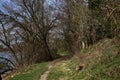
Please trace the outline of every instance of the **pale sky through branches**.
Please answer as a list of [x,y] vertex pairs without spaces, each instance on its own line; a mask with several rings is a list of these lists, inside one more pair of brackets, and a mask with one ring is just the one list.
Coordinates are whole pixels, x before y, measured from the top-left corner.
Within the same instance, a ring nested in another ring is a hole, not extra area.
[[9,5],[10,3],[11,5],[10,0],[0,0],[0,8],[3,9],[2,6],[2,5],[4,2],[7,6],[7,3]]
[[0,0],[0,5],[3,3],[10,3],[10,0]]

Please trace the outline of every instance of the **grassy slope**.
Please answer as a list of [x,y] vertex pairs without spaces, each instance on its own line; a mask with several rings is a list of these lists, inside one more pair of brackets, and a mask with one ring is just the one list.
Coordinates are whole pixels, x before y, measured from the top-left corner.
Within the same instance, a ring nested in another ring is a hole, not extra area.
[[[65,61],[63,61],[55,65],[49,74],[47,80],[120,80],[120,46],[119,41],[112,39],[106,39],[101,41],[95,45],[88,47],[90,48],[85,49],[79,54],[78,54],[69,60]],[[80,64],[85,64],[85,68],[83,70],[79,71],[75,69],[77,65],[82,65]]]
[[20,71],[18,75],[14,76],[15,77],[8,79],[11,80],[39,80],[40,76],[41,75],[46,71],[47,67],[45,66],[49,63],[43,63],[39,64],[36,64],[28,67]]

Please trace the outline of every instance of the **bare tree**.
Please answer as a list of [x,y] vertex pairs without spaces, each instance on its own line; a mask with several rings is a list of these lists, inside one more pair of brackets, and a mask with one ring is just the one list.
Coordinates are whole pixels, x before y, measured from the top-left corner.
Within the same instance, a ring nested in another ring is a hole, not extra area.
[[[57,20],[59,16],[58,12],[53,15],[54,11],[55,13],[55,8],[51,5],[47,5],[49,4],[45,1],[47,0],[12,0],[12,2],[11,2],[13,6],[3,4],[3,6],[6,11],[6,13],[3,13],[3,11],[0,15],[2,17],[4,17],[4,21],[9,23],[11,26],[15,27],[14,42],[16,44],[12,45],[16,53],[17,52],[20,56],[18,62],[19,60],[22,62],[19,62],[20,64],[24,62],[23,59],[27,59],[25,60],[27,64],[31,64],[33,63],[40,57],[41,59],[52,60],[53,58],[51,51],[49,47],[49,34],[56,26],[54,24]],[[9,47],[8,45],[7,47]]]
[[[2,27],[0,38],[0,42],[3,44],[10,50],[16,61],[16,66],[18,66],[20,62],[16,53],[12,47],[11,42],[12,42],[12,38],[13,38],[10,34],[11,30],[11,26],[10,28],[6,28],[4,23],[1,21],[0,20],[1,26],[0,27]],[[7,60],[7,59],[6,58],[6,60]],[[9,59],[9,61],[10,61],[10,60]],[[12,64],[13,64],[13,63],[12,62]],[[15,65],[15,64],[14,63],[14,65]]]

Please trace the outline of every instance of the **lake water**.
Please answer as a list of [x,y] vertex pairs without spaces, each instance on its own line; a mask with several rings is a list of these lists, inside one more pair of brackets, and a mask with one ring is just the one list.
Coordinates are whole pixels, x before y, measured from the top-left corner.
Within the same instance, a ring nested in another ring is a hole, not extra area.
[[[8,52],[0,52],[0,57],[3,57],[8,59],[12,61],[14,61],[11,54]],[[0,59],[0,62],[6,61],[4,59]],[[10,67],[11,66],[13,65],[9,63]]]
[[9,59],[12,57],[10,53],[6,52],[0,52],[0,57],[3,57]]
[[[0,57],[3,57],[8,59],[12,61],[13,63],[14,59],[13,61],[14,58],[12,58],[12,55],[8,52],[0,52]],[[10,70],[10,69],[3,67],[1,67],[0,72],[0,74],[4,74],[8,71]],[[11,68],[12,70],[13,66],[10,62],[6,64],[10,65],[9,66],[9,68]],[[1,63],[6,62],[4,59],[0,59],[0,61]]]

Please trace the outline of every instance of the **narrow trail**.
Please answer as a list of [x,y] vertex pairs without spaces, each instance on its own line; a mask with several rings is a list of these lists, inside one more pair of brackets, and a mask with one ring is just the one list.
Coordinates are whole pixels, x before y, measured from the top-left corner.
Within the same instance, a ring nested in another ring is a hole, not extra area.
[[44,72],[43,75],[42,74],[39,80],[47,80],[47,77],[51,70],[55,64],[61,61],[69,59],[68,58],[68,56],[64,56],[62,57],[57,59],[53,61],[48,64],[48,68],[47,71]]
[[40,80],[46,80],[48,75],[50,71],[53,66],[54,65],[50,64],[48,66],[47,72],[46,70],[42,76],[41,74]]

